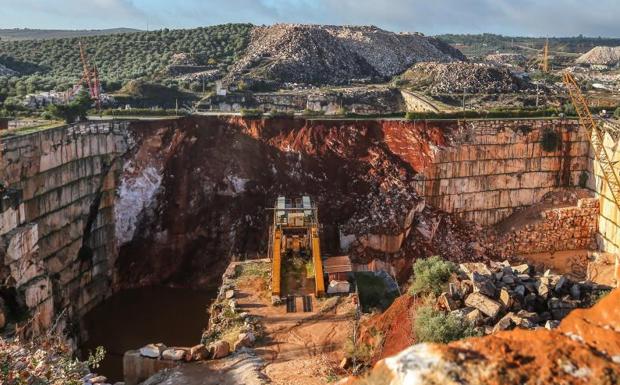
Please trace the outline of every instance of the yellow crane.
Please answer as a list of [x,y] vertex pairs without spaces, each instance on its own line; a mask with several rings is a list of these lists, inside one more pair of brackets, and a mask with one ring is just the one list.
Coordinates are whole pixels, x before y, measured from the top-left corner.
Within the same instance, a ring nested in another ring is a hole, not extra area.
[[541,69],[543,73],[548,73],[549,69],[549,43],[548,39],[547,39],[544,46],[542,54]]
[[590,111],[585,97],[582,92],[573,75],[566,71],[563,75],[563,81],[569,92],[570,98],[578,116],[581,126],[587,130],[595,156],[601,168],[603,175],[615,204],[620,208],[620,180],[615,169],[615,163],[604,144],[604,132],[598,123],[594,119]]

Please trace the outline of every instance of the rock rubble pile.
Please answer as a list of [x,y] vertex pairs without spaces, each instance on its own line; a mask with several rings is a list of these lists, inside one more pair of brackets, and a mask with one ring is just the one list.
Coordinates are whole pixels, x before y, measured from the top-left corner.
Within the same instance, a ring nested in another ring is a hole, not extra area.
[[576,61],[577,64],[602,65],[611,66],[615,66],[620,64],[620,46],[618,47],[597,46],[586,53],[577,58]]
[[251,84],[257,82],[272,85],[280,85],[284,83],[295,83],[321,85],[327,84],[340,85],[355,82],[370,82],[383,80],[402,72],[414,63],[421,61],[452,61],[466,59],[459,51],[436,39],[417,34],[397,34],[374,27],[329,26],[290,24],[278,24],[271,26],[254,28],[251,40],[245,54],[232,67],[225,80],[230,84],[242,80]]
[[436,63],[426,62],[416,64],[402,75],[403,80],[408,81],[413,87],[434,94],[451,93],[508,93],[526,90],[531,87],[530,83],[514,75],[507,67],[477,63]]
[[573,309],[587,307],[594,302],[594,297],[607,288],[590,282],[575,282],[566,276],[554,274],[547,270],[542,275],[526,264],[511,266],[507,261],[502,262],[492,262],[488,265],[480,263],[463,263],[459,265],[458,279],[450,284],[449,291],[441,294],[438,298],[438,306],[467,320],[486,334],[516,328],[534,329],[540,327],[555,328],[564,317]]

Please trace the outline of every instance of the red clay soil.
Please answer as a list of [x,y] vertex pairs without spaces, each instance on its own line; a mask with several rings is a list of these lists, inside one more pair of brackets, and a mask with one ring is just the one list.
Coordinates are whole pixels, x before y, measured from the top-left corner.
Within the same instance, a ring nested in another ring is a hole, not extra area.
[[620,385],[620,289],[616,289],[592,308],[574,310],[561,323],[560,327],[554,330],[541,329],[533,331],[527,330],[511,330],[484,337],[470,338],[445,345],[431,344],[427,350],[429,355],[437,355],[440,360],[428,368],[422,361],[419,367],[415,361],[419,359],[414,350],[397,358],[399,372],[394,372],[381,360],[366,379],[349,378],[339,384],[364,385],[390,384],[397,385],[408,383],[404,376],[420,385],[455,385],[459,384],[492,385],[590,385]]
[[461,375],[474,383],[498,385],[511,384],[620,384],[620,363],[613,363],[612,356],[617,360],[620,355],[620,290],[616,290],[604,298],[594,308],[573,310],[562,322],[558,330],[513,330],[486,337],[466,339],[440,348],[448,360],[461,365],[465,368]]
[[379,360],[397,353],[410,346],[415,343],[415,338],[412,331],[412,324],[416,303],[414,297],[408,295],[404,295],[397,298],[389,308],[385,312],[371,317],[361,324],[360,331],[360,340],[365,343],[375,347],[371,363],[374,364]]

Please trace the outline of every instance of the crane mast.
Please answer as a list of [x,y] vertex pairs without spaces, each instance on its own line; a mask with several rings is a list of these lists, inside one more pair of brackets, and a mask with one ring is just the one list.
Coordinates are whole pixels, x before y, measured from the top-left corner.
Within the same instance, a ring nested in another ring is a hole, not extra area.
[[614,166],[616,162],[611,161],[613,160],[604,144],[604,132],[594,119],[589,109],[587,102],[578,85],[574,77],[571,73],[565,72],[563,75],[563,81],[569,92],[570,98],[578,116],[581,126],[587,130],[594,154],[601,168],[603,175],[615,204],[620,208],[620,181]]

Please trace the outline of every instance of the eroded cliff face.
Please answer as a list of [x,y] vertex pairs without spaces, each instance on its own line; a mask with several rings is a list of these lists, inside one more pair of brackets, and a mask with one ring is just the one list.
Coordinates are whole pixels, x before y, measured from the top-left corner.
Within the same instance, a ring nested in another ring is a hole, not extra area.
[[[135,124],[130,128],[137,144],[121,178],[117,218],[127,230],[123,239],[119,239],[120,253],[117,265],[120,287],[164,282],[172,285],[191,286],[218,285],[217,279],[231,258],[255,257],[266,252],[270,208],[278,195],[296,196],[309,193],[317,202],[322,225],[322,251],[333,254],[339,252],[341,235],[353,235],[352,253],[361,258],[384,257],[404,258],[404,245],[417,219],[430,215],[431,211],[410,187],[416,175],[413,165],[394,153],[386,142],[403,134],[424,144],[414,152],[430,152],[429,142],[444,140],[440,132],[434,138],[401,122],[361,121],[309,121],[296,119],[246,120],[238,118],[195,118],[168,122]],[[445,228],[445,238],[461,236]],[[138,216],[125,214],[144,206]],[[433,244],[423,245],[424,252],[432,252]],[[420,153],[411,157],[431,156]]]

